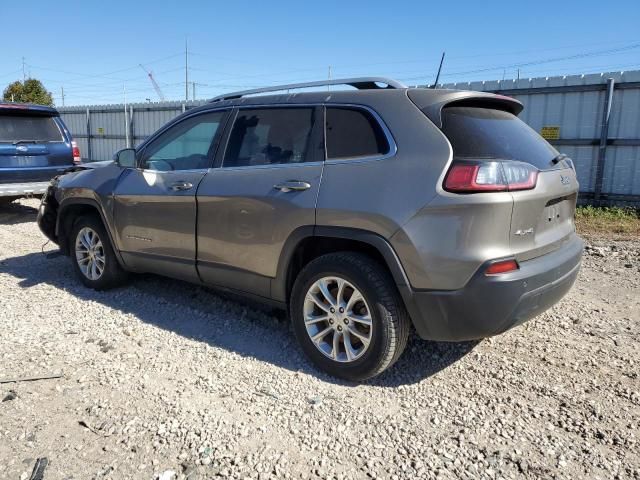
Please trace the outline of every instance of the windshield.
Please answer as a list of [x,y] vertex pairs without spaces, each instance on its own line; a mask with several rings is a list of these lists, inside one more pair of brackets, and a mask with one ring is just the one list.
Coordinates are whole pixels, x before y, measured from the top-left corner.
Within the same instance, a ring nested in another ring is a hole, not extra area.
[[53,117],[39,116],[11,115],[0,115],[0,142],[10,143],[22,141],[33,142],[58,142],[63,141],[62,134]]
[[450,107],[443,110],[443,131],[451,143],[453,148],[454,157],[479,159],[486,158],[493,158],[526,162],[541,170],[553,168],[552,160],[558,156],[558,152],[529,126],[512,114],[504,111],[486,108],[466,107]]

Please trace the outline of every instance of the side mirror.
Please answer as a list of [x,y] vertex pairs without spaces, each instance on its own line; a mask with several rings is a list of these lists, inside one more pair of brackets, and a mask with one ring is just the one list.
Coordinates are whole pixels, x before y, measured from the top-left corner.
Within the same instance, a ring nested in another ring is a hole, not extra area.
[[121,167],[126,168],[136,168],[136,150],[132,148],[127,148],[118,151],[114,155],[114,159],[115,163]]

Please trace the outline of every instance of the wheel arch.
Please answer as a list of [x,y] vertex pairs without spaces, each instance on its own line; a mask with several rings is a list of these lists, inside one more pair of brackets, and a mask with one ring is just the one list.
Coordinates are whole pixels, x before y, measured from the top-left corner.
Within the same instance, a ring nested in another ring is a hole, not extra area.
[[377,260],[391,275],[395,283],[401,291],[409,284],[406,274],[396,253],[388,241],[378,234],[364,230],[345,227],[313,226],[299,228],[292,233],[285,243],[279,260],[276,278],[272,281],[271,294],[273,299],[282,302],[288,302],[290,293],[297,274],[309,261],[323,254],[346,250],[362,252]]
[[99,217],[108,235],[116,257],[120,265],[124,266],[120,253],[117,247],[108,223],[103,211],[98,202],[93,199],[87,198],[76,198],[63,199],[58,210],[56,225],[56,234],[59,240],[59,246],[61,250],[65,255],[69,255],[69,247],[68,236],[76,219],[83,215],[93,214]]

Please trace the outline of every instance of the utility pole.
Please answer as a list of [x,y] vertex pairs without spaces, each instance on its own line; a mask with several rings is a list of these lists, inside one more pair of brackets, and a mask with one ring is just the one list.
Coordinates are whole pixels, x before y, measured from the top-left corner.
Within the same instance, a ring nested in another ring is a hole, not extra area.
[[[332,68],[329,64],[328,69],[328,80],[330,81],[332,77]],[[330,85],[327,85],[327,90],[330,91]]]
[[22,65],[23,81],[23,85],[26,81],[25,66],[25,58],[23,55],[22,60]]
[[195,101],[196,99],[196,82],[192,82],[192,100]]
[[189,92],[188,69],[188,41],[189,40],[185,39],[185,101],[188,101]]
[[65,99],[64,88],[65,87],[61,86],[61,93],[62,107],[66,106],[65,105]]

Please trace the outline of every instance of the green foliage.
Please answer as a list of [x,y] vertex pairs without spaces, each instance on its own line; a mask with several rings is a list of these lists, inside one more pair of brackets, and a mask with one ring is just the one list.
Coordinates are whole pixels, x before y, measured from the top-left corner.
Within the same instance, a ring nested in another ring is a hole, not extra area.
[[53,106],[53,99],[51,93],[47,91],[42,82],[36,79],[30,78],[23,82],[16,81],[8,85],[3,92],[3,101],[14,101],[20,103],[30,103],[42,105]]
[[577,207],[576,212],[576,217],[581,218],[607,219],[614,220],[636,219],[640,218],[639,212],[637,209],[630,207],[595,207],[588,205],[590,206],[585,206]]

